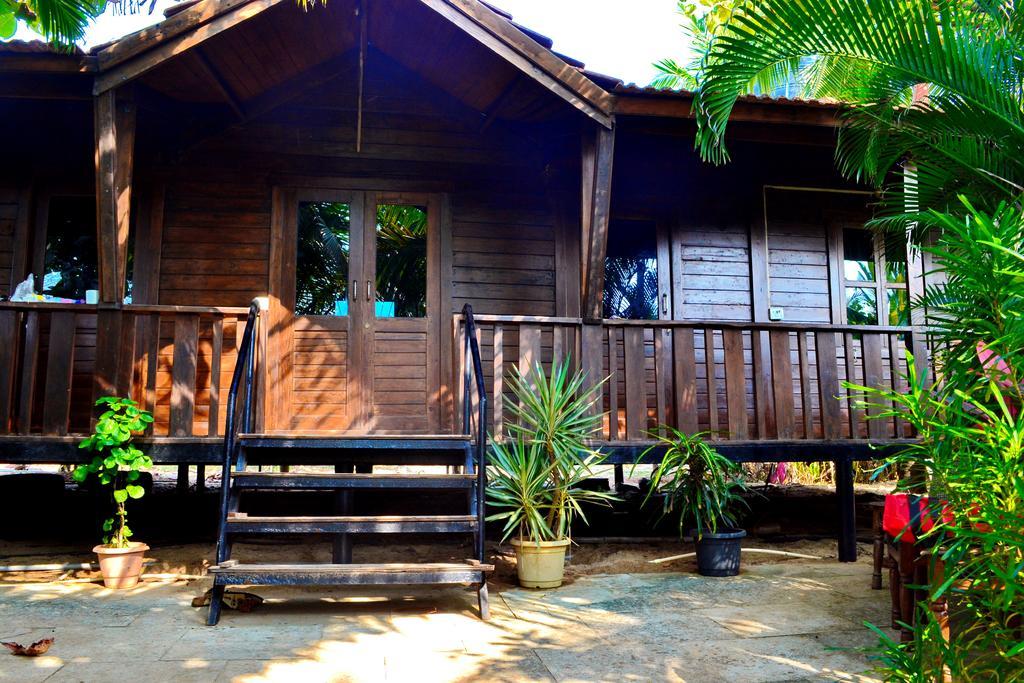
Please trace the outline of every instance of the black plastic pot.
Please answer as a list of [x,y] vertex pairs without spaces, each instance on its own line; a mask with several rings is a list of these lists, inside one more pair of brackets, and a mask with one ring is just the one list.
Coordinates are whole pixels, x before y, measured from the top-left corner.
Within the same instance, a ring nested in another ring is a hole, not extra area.
[[[725,528],[720,528],[718,533],[706,533],[695,543],[698,569],[700,575],[714,577],[725,577],[739,575],[741,541],[746,535],[746,531],[741,529]],[[696,530],[691,534],[696,538]]]

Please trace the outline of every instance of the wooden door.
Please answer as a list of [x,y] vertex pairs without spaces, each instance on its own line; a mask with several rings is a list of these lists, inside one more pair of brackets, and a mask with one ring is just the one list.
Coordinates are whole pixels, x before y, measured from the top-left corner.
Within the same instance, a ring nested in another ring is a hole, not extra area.
[[364,279],[363,238],[365,198],[362,192],[344,192],[335,190],[275,189],[273,230],[271,248],[271,287],[268,340],[268,377],[267,426],[269,430],[345,431],[362,429],[366,422],[362,375],[364,347],[356,339],[365,314],[358,288]]
[[372,432],[434,433],[440,428],[440,337],[442,333],[439,238],[440,203],[434,195],[403,193],[366,193],[366,205],[373,208],[364,214],[364,303],[366,307],[360,340],[366,347],[365,389],[369,411],[367,427]]
[[272,252],[270,331],[268,349],[268,427],[273,430],[425,433],[438,430],[440,299],[438,245],[438,203],[432,196],[353,191],[284,189],[275,192],[275,227]]

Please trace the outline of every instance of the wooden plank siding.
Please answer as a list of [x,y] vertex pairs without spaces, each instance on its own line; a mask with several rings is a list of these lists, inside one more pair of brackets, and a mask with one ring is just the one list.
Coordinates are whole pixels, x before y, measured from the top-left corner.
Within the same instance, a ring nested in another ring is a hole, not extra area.
[[[556,221],[549,188],[544,185],[533,149],[500,124],[479,132],[479,115],[371,47],[364,77],[361,151],[355,152],[357,85],[346,73],[242,125],[237,125],[196,145],[178,164],[162,169],[164,205],[158,303],[245,306],[252,297],[267,293],[276,274],[269,263],[274,186],[351,190],[407,191],[444,193],[446,220],[439,223],[448,252],[441,254],[441,291],[448,294],[439,313],[446,318],[469,302],[478,313],[552,315],[556,312]],[[291,371],[290,428],[304,431],[347,429],[354,426],[348,332],[328,318],[296,319]],[[373,336],[371,395],[373,421],[361,427],[379,431],[427,431],[431,420],[428,404],[436,399],[427,385],[427,331],[389,330],[385,320]],[[201,421],[204,394],[198,390],[196,411]]]

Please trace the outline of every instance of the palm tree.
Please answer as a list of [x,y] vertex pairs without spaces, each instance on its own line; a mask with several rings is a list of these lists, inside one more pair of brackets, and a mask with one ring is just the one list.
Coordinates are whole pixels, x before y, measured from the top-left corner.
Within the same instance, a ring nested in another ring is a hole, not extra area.
[[968,194],[978,209],[992,210],[1002,201],[1014,202],[1024,187],[1024,63],[1020,58],[1024,33],[1024,7],[1009,0],[803,0],[763,0],[741,4],[711,41],[699,73],[696,103],[698,127],[697,146],[705,159],[719,164],[729,159],[724,136],[731,110],[752,79],[775,66],[810,57],[808,85],[816,94],[837,97],[850,104],[844,109],[836,156],[839,169],[848,177],[872,184],[884,192],[882,225],[906,227],[931,223],[927,209],[964,213],[956,195]]
[[[651,82],[651,88],[695,90],[697,86],[697,79],[713,38],[725,30],[733,14],[746,0],[677,0],[677,12],[682,20],[681,28],[687,39],[687,55],[684,61],[666,58],[654,64],[658,74]],[[746,85],[745,92],[790,95],[792,90],[800,86],[805,61],[798,58],[773,64],[753,76]]]
[[[109,0],[5,0],[0,3],[0,40],[10,39],[15,33],[19,24],[23,24],[42,36],[54,46],[68,49],[81,39],[90,23],[105,10]],[[117,4],[123,11],[135,11],[144,4],[145,0],[118,0]]]

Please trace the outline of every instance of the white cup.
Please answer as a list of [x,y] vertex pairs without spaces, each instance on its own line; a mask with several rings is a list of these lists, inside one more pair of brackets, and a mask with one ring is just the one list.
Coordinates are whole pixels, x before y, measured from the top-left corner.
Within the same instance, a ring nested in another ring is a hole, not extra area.
[[85,302],[88,304],[97,304],[99,299],[99,294],[98,290],[91,289],[85,291]]

